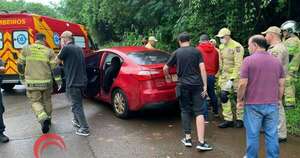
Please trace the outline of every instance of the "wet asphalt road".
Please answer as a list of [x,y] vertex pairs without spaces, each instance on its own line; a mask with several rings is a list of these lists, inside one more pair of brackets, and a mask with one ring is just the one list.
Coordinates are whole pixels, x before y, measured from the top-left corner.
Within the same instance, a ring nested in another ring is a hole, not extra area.
[[[207,140],[214,145],[214,150],[209,152],[199,152],[194,148],[185,148],[180,142],[181,135],[180,114],[175,110],[166,109],[164,110],[146,110],[138,113],[132,118],[128,120],[122,120],[115,117],[109,105],[93,100],[85,100],[84,103],[86,115],[91,128],[91,136],[87,137],[81,137],[74,134],[75,133],[71,123],[72,115],[64,94],[53,95],[53,105],[54,105],[52,133],[56,133],[62,136],[66,145],[66,150],[61,150],[55,146],[51,146],[41,153],[41,158],[144,158],[197,158],[201,157],[212,158],[239,158],[243,157],[245,146],[245,138],[243,129],[226,129],[220,130],[216,126],[220,120],[213,120],[207,125],[206,136]],[[10,137],[11,141],[6,144],[0,144],[0,158],[34,158],[33,151],[34,142],[41,136],[40,126],[37,122],[33,114],[29,103],[25,95],[25,90],[21,87],[16,87],[13,93],[4,92],[4,103],[6,107],[5,118],[5,122],[7,127],[6,134]],[[289,137],[288,143],[281,145],[281,158],[300,158],[300,138]],[[260,157],[264,157],[264,143],[262,139],[261,144]],[[194,133],[194,140],[196,139]]]

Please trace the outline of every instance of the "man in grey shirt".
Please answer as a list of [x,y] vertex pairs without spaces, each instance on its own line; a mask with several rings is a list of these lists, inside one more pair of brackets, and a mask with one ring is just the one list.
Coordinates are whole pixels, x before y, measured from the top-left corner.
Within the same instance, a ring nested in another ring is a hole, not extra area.
[[80,128],[76,132],[77,135],[84,136],[89,136],[89,127],[85,116],[83,107],[82,102],[82,94],[83,90],[86,86],[87,80],[85,63],[82,49],[74,44],[73,39],[72,32],[68,31],[64,31],[61,36],[61,40],[63,47],[56,59],[59,64],[63,64],[66,81],[66,92],[69,99],[71,103],[72,109],[73,115],[74,113],[73,126]]

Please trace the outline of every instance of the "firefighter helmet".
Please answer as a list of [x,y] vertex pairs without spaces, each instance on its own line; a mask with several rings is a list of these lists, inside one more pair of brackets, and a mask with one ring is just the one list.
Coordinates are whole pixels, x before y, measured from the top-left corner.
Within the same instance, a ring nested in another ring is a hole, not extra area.
[[289,20],[285,22],[281,25],[281,30],[286,31],[289,33],[299,33],[299,28],[298,30],[296,21],[290,20]]

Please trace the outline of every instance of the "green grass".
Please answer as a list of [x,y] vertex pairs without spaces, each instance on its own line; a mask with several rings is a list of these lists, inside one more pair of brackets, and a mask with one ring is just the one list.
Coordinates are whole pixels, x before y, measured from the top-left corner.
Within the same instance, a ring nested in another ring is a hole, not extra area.
[[289,134],[300,136],[300,79],[298,79],[298,81],[296,83],[296,97],[297,105],[295,109],[289,110],[286,111],[286,115],[287,123],[288,133],[291,133]]

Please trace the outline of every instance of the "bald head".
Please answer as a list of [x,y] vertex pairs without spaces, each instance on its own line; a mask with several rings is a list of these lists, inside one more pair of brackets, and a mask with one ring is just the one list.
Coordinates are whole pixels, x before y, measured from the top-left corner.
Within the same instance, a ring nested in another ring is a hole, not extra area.
[[249,43],[251,43],[255,44],[259,47],[265,49],[269,48],[268,47],[268,45],[266,40],[264,36],[260,35],[254,35],[253,37],[252,35],[249,39]]
[[268,47],[268,45],[266,39],[265,40],[264,36],[260,35],[253,35],[255,36],[251,36],[249,39],[248,43],[248,47],[249,51],[251,54],[258,51],[265,51]]

